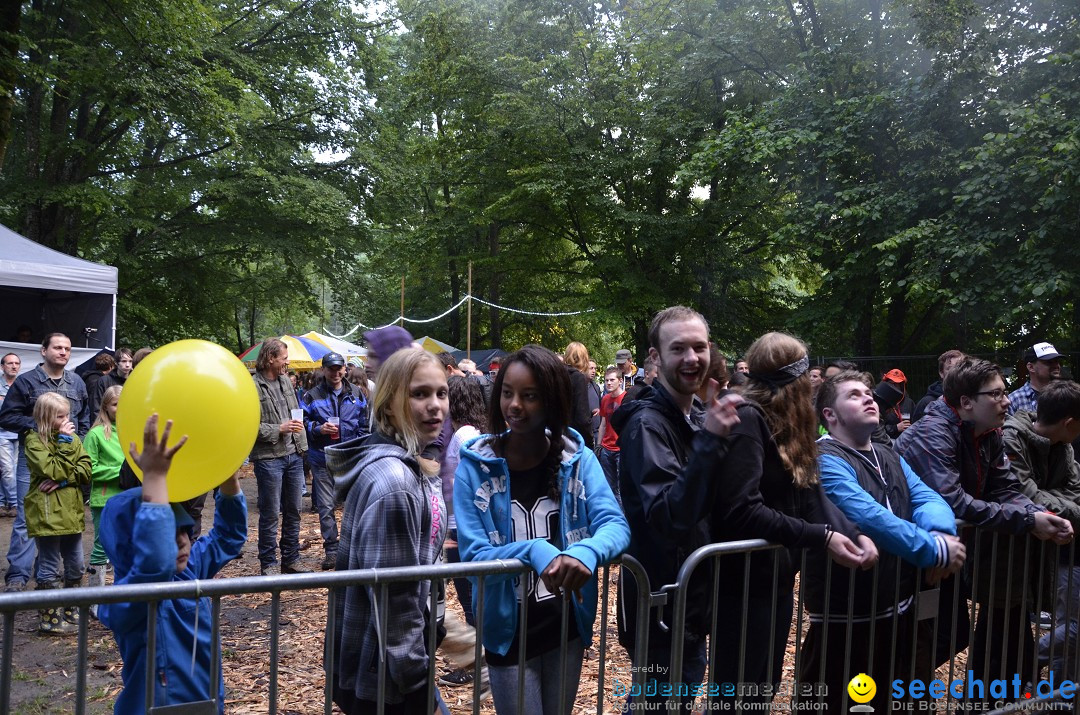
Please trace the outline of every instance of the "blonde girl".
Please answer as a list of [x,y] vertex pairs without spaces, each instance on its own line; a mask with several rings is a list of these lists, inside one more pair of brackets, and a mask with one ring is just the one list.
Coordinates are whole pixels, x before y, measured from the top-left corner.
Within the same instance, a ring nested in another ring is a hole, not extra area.
[[[415,347],[398,350],[381,363],[373,406],[373,429],[371,435],[326,448],[327,469],[337,474],[336,488],[345,501],[336,564],[337,570],[431,565],[439,558],[446,532],[446,511],[438,481],[438,465],[421,459],[421,452],[439,437],[449,412],[446,371],[433,355]],[[383,714],[394,715],[449,713],[428,676],[431,654],[427,648],[429,621],[430,581],[391,584],[385,591],[390,622],[380,623],[379,587],[350,586],[338,592],[335,628],[326,635],[334,640],[336,658],[332,668],[334,701],[346,715],[372,715],[378,711],[378,668],[386,668]],[[433,705],[428,707],[429,687]]]
[[[115,385],[105,389],[97,417],[85,439],[84,446],[92,461],[90,505],[94,529],[94,540],[89,565],[90,585],[104,585],[107,557],[101,544],[100,529],[100,518],[106,502],[112,496],[120,492],[119,476],[124,460],[124,454],[115,425],[118,403],[123,386]],[[96,606],[90,610],[96,612]]]
[[[93,463],[75,432],[68,399],[56,393],[46,393],[39,396],[32,411],[36,429],[26,434],[25,447],[26,459],[30,473],[30,487],[24,503],[28,535],[35,539],[38,552],[37,589],[59,588],[59,566],[62,558],[64,586],[69,588],[80,586],[83,572],[82,539],[84,516],[81,485],[89,483]],[[53,608],[40,611],[39,633],[64,635],[77,633],[77,612],[72,608]]]

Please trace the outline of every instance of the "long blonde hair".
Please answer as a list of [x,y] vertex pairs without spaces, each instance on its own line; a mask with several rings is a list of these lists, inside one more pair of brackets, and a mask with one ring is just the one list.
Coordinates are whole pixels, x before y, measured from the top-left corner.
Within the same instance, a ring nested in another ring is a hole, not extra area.
[[110,440],[114,425],[108,413],[107,408],[110,404],[117,403],[123,387],[119,385],[113,385],[106,389],[103,394],[100,407],[97,415],[92,427],[100,425],[103,427],[103,431],[106,441]]
[[437,473],[438,467],[431,473],[432,463],[428,460],[420,461],[420,433],[411,417],[410,386],[414,372],[422,365],[429,364],[445,374],[441,364],[434,355],[420,348],[404,348],[393,353],[380,367],[372,410],[374,426],[381,434],[392,439],[419,461],[424,472],[428,474]]
[[33,410],[33,416],[36,426],[36,431],[43,443],[48,443],[52,435],[54,421],[64,410],[68,411],[70,418],[71,402],[64,396],[54,392],[48,392],[39,396],[35,403]]
[[817,458],[817,422],[811,400],[812,389],[806,372],[787,384],[774,388],[764,381],[754,379],[754,375],[769,375],[807,356],[807,346],[797,338],[782,332],[770,332],[757,339],[746,352],[745,359],[750,370],[751,378],[742,394],[744,398],[755,401],[762,407],[774,441],[777,446],[784,467],[791,473],[794,483],[801,488],[818,483],[819,476]]

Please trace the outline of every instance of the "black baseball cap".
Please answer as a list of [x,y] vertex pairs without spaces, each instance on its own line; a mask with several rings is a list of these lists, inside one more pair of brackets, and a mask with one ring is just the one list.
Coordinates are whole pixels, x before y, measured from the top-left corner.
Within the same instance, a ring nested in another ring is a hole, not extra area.
[[345,358],[341,354],[334,352],[327,352],[322,358],[322,367],[328,367],[335,366],[344,367],[346,364]]

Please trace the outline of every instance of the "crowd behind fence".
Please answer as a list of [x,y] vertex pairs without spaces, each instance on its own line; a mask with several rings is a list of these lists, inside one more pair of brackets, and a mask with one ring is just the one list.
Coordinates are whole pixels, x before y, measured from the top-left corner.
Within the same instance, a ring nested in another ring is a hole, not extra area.
[[[749,639],[763,636],[749,631],[744,611],[737,643],[718,638],[718,605],[725,559],[772,559],[774,612],[782,585],[776,581],[783,548],[760,540],[717,543],[698,549],[684,563],[676,583],[653,589],[641,565],[628,556],[620,560],[620,579],[637,579],[639,597],[634,604],[619,603],[619,608],[637,608],[633,663],[646,663],[650,618],[660,618],[669,604],[673,622],[660,625],[673,636],[668,682],[676,686],[668,705],[677,703],[679,691],[701,694],[697,707],[705,711],[753,709],[755,703],[781,710],[827,711],[826,704],[840,702],[845,713],[856,704],[832,682],[821,684],[827,665],[842,686],[861,672],[870,674],[889,711],[928,710],[994,711],[1071,708],[1070,684],[1080,673],[1077,621],[1080,616],[1080,585],[1075,544],[1060,547],[1026,537],[1013,537],[966,526],[961,529],[971,555],[963,574],[939,586],[928,586],[923,571],[895,560],[895,574],[877,565],[861,582],[845,569],[805,551],[794,554],[802,581],[796,595],[785,651],[793,650],[778,673],[770,670],[766,683],[749,683],[737,682],[714,682],[718,652],[746,654]],[[160,601],[176,598],[210,597],[213,632],[219,631],[223,598],[245,594],[271,594],[268,712],[278,712],[281,593],[292,591],[327,591],[327,631],[333,633],[337,592],[352,585],[375,588],[382,630],[388,622],[386,588],[392,583],[529,573],[526,564],[514,560],[368,570],[155,583],[0,594],[4,638],[0,650],[0,713],[11,712],[15,619],[20,611],[70,606],[80,609],[74,713],[87,712],[88,621],[91,604]],[[689,582],[703,572],[711,578],[711,623],[705,684],[681,684],[687,606],[694,593]],[[593,643],[599,658],[594,712],[605,713],[605,702],[646,689],[646,672],[617,670],[609,683],[608,662],[617,645],[610,642],[607,629],[610,580],[606,566],[601,573],[601,618]],[[811,616],[806,597],[807,578],[824,578],[825,605],[817,617],[822,629],[818,675],[795,682],[806,669],[804,646]],[[481,647],[485,595],[482,577],[472,599],[476,617],[475,663],[483,663]],[[860,621],[855,590],[869,583],[872,614],[884,603],[886,617]],[[211,678],[210,700],[171,713],[216,712],[217,678]],[[328,675],[322,703],[312,703],[309,712],[332,713],[332,676]],[[437,661],[431,657],[428,675],[428,712],[434,712]],[[146,678],[146,711],[153,713],[155,674],[149,666]],[[830,603],[835,578],[847,596],[839,615]],[[518,625],[520,656],[524,659],[527,609],[521,608]],[[153,653],[156,634],[155,609],[149,609],[147,649]],[[384,663],[377,671],[380,714],[388,675]],[[564,605],[560,650],[565,658],[570,610]],[[429,652],[436,652],[437,622],[432,618],[426,633]],[[481,677],[472,683],[472,713],[480,712]],[[723,587],[749,593],[749,567],[739,583],[723,582]],[[216,637],[210,659],[215,670],[223,657]],[[887,656],[888,668],[874,672],[874,654]],[[578,686],[567,675],[564,661],[560,690]],[[333,639],[327,639],[323,658],[334,661]],[[438,588],[431,588],[431,612],[437,612]],[[769,636],[788,625],[772,621]],[[870,654],[870,662],[852,656],[853,650]],[[523,711],[524,687],[519,687],[518,713]],[[1006,672],[1010,663],[1021,664],[1022,672]],[[1002,590],[998,573],[1011,576]],[[903,583],[914,584],[913,593],[904,594]],[[993,690],[993,682],[1002,680],[1006,686]],[[775,655],[770,637],[770,663]],[[976,632],[985,626],[981,642]]]

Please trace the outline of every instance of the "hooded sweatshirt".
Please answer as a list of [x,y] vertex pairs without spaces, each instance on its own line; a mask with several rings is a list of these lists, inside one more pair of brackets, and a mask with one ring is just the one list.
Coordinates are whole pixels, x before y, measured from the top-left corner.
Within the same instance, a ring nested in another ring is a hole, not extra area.
[[[127,584],[208,579],[239,555],[247,537],[247,509],[244,494],[229,496],[217,494],[213,530],[192,544],[188,563],[184,571],[176,573],[176,522],[171,505],[143,502],[142,488],[134,488],[111,497],[105,505],[101,518],[102,544],[114,567],[114,584]],[[197,599],[176,599],[161,601],[157,606],[154,664],[156,670],[154,700],[155,707],[208,700],[210,691],[211,647],[211,601],[208,596]],[[144,711],[148,605],[143,601],[100,605],[99,618],[113,633],[123,660],[122,676],[124,688],[116,701],[114,711],[117,715]],[[218,668],[218,712],[224,713],[224,684],[220,662]]]
[[[483,435],[468,442],[463,449],[455,478],[454,498],[459,547],[462,562],[501,559],[522,559],[540,575],[556,557],[565,554],[583,563],[594,574],[582,589],[583,601],[572,600],[578,631],[586,647],[591,645],[598,593],[595,569],[618,557],[630,543],[629,528],[594,454],[584,448],[584,440],[576,430],[569,429],[563,437],[563,449],[558,478],[560,503],[558,540],[562,551],[545,538],[513,541],[511,480],[506,460],[496,455],[493,448],[494,435]],[[518,603],[513,574],[486,577],[483,640],[485,648],[500,655],[506,655],[517,631]]]
[[[394,442],[378,432],[325,449],[328,471],[335,477],[338,496],[345,498],[336,570],[365,569],[432,565],[439,558],[446,531],[445,510],[437,478],[424,476],[416,459]],[[383,586],[350,586],[337,591],[333,638],[336,660],[332,664],[335,686],[358,700],[376,701],[380,665],[386,666],[386,703],[397,704],[427,684],[429,657],[426,632],[430,584],[429,580],[386,584],[388,622],[385,626],[386,663],[380,663],[379,597]]]

